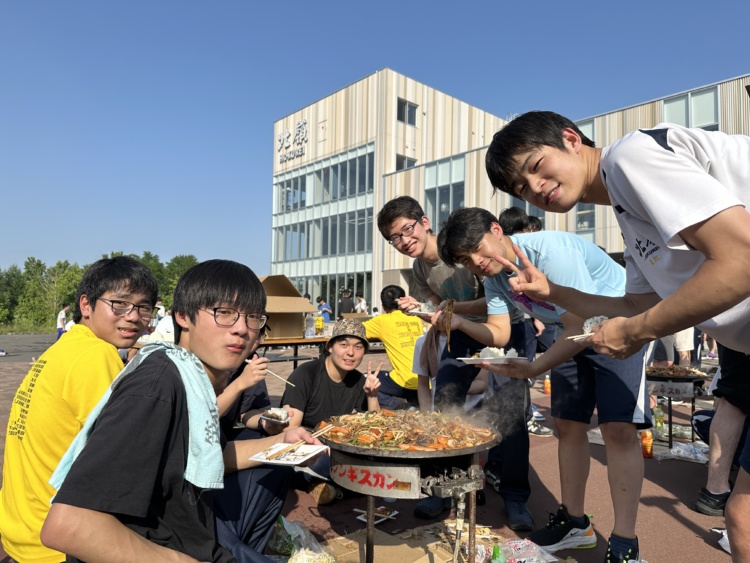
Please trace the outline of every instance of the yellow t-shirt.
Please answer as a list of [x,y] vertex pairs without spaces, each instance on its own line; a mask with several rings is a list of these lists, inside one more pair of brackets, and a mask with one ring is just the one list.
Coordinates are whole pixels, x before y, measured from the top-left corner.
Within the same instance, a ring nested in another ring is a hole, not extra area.
[[85,422],[86,418],[123,366],[117,350],[114,346],[99,338],[87,327],[77,323],[45,352],[33,365],[16,392],[10,412],[5,444],[2,483],[0,494],[0,532],[3,548],[14,559],[20,562],[39,562],[60,563],[66,556],[42,545],[39,535],[55,492],[48,482],[59,461]]
[[395,310],[389,313],[383,313],[364,322],[367,337],[380,339],[385,346],[388,357],[393,368],[390,374],[391,379],[401,387],[413,390],[418,388],[418,376],[412,372],[414,349],[416,339],[424,333],[424,327],[421,320],[415,316],[407,315],[399,310]]

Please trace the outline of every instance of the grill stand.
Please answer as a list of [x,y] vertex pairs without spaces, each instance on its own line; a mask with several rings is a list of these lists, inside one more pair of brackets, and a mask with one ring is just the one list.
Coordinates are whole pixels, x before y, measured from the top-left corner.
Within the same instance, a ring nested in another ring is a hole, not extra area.
[[345,452],[331,448],[331,478],[338,486],[367,495],[367,516],[365,563],[374,563],[375,496],[408,499],[416,499],[432,496],[453,499],[456,505],[456,536],[453,561],[457,560],[467,505],[466,498],[468,494],[469,537],[468,563],[475,563],[476,519],[476,491],[483,488],[483,473],[476,454],[428,459],[376,457]]

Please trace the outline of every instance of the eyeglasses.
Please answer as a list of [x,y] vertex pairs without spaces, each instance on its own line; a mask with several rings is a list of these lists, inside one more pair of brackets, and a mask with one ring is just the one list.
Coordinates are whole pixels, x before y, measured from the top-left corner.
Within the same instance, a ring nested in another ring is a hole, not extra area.
[[242,313],[234,309],[222,307],[218,307],[205,310],[212,312],[217,325],[223,327],[232,327],[241,316],[245,316],[246,325],[249,330],[257,331],[264,327],[268,316],[256,313]]
[[130,313],[136,308],[140,317],[145,320],[150,320],[154,311],[154,307],[150,305],[136,305],[127,301],[115,300],[111,300],[99,297],[97,299],[108,304],[115,315],[122,316],[128,315]]
[[389,244],[394,245],[398,243],[404,236],[410,236],[414,231],[417,224],[420,220],[416,220],[413,224],[407,225],[401,229],[400,234],[393,235],[393,236],[387,239]]

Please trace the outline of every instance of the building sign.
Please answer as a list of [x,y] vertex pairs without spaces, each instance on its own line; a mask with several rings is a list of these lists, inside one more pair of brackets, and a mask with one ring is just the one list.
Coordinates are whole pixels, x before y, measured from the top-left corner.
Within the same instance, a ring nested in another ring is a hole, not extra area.
[[308,140],[307,125],[306,119],[297,123],[293,138],[291,132],[288,128],[280,133],[277,138],[278,143],[277,150],[280,154],[278,163],[283,164],[288,161],[301,156],[305,155],[305,147]]

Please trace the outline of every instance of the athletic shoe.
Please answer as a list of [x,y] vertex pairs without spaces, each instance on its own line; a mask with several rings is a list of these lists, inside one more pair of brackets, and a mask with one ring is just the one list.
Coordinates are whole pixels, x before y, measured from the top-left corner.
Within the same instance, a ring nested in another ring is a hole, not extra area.
[[343,493],[331,483],[324,482],[317,484],[310,489],[309,494],[315,501],[319,505],[326,505],[331,503],[337,499],[343,498]]
[[532,416],[534,420],[538,421],[542,421],[546,420],[546,418],[542,413],[538,411],[536,407],[532,403]]
[[725,511],[725,505],[732,491],[720,494],[715,494],[711,493],[705,488],[702,487],[695,505],[696,510],[701,513],[712,516],[723,516]]
[[604,563],[641,563],[638,544],[634,548],[630,548],[626,554],[621,555],[612,553],[610,541],[608,545],[607,553],[605,557]]
[[549,437],[553,436],[553,432],[551,429],[540,424],[533,419],[527,422],[527,429],[529,433],[536,436],[545,437]]
[[505,506],[505,511],[508,518],[508,525],[511,530],[518,531],[532,531],[534,526],[534,520],[525,503],[518,501],[513,501],[507,500],[504,502]]
[[579,527],[572,522],[565,506],[561,505],[556,514],[549,514],[549,521],[545,528],[537,530],[528,536],[528,539],[541,546],[546,550],[553,553],[562,549],[575,549],[592,548],[596,546],[597,540],[593,527],[587,515],[585,527]]

